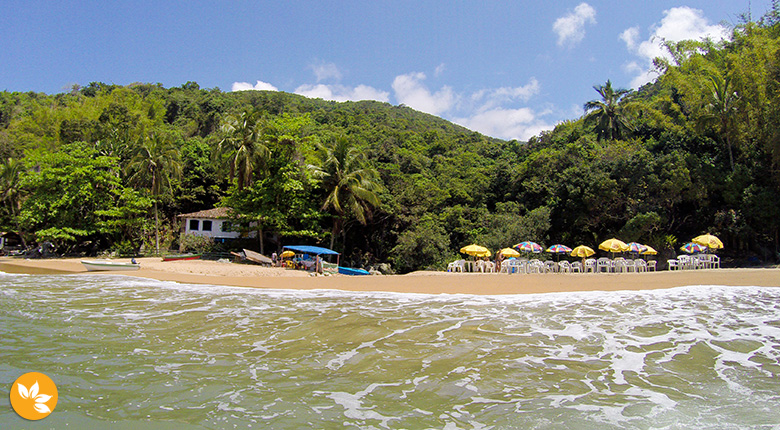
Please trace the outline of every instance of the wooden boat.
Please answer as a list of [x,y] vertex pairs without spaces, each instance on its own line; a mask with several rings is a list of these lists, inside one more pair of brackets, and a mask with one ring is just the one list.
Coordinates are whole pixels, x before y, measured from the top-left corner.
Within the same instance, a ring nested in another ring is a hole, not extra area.
[[85,266],[88,271],[131,271],[140,269],[140,264],[129,262],[122,262],[106,260],[82,260],[81,263]]
[[350,268],[341,266],[338,266],[338,272],[339,274],[350,275],[354,276],[357,275],[368,275],[371,274],[367,271],[363,269]]
[[246,259],[253,262],[264,265],[272,265],[273,261],[268,257],[256,252],[247,249],[243,249]]
[[189,253],[191,254],[187,254],[167,255],[162,257],[162,261],[175,261],[192,260],[196,260],[201,258],[201,254],[193,254]]

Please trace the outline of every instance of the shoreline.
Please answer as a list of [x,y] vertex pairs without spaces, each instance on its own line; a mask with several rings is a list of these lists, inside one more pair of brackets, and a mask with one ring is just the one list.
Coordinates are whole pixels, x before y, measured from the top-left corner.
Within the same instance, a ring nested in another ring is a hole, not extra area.
[[389,292],[402,293],[496,295],[554,293],[589,291],[612,291],[665,289],[684,286],[707,285],[780,287],[780,268],[745,268],[647,272],[643,273],[513,274],[454,273],[425,271],[401,275],[361,276],[311,276],[306,272],[244,264],[199,260],[163,262],[159,257],[140,258],[141,270],[131,271],[88,272],[78,259],[25,259],[2,257],[0,261],[0,272],[31,274],[60,274],[123,275],[182,283],[275,289],[311,290],[324,289],[363,292]]

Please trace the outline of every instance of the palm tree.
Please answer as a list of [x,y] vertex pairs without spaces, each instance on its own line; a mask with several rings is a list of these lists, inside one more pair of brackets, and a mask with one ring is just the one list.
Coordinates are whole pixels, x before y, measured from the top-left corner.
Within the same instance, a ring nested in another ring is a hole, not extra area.
[[709,74],[710,84],[710,102],[705,108],[705,114],[701,119],[702,124],[713,124],[718,127],[723,140],[727,147],[731,170],[734,171],[734,166],[731,136],[737,124],[736,117],[736,107],[739,96],[737,92],[732,89],[731,82],[731,76],[728,75],[724,78],[717,74]]
[[256,168],[264,167],[265,161],[269,154],[269,150],[263,139],[263,132],[260,120],[260,113],[256,110],[246,110],[237,115],[229,115],[224,118],[221,129],[225,136],[219,143],[215,155],[227,160],[231,181],[236,176],[238,191],[251,185]]
[[626,95],[630,93],[630,90],[624,89],[614,89],[609,79],[605,85],[598,85],[593,87],[601,96],[602,100],[593,100],[585,103],[584,108],[586,115],[586,121],[595,121],[599,140],[605,138],[609,140],[621,139],[623,131],[632,129],[630,125],[627,121],[620,103],[621,99]]
[[321,186],[327,193],[321,210],[331,210],[335,213],[330,244],[332,249],[336,238],[341,231],[347,215],[353,217],[364,226],[371,215],[371,209],[379,206],[380,202],[376,193],[380,188],[378,173],[373,167],[367,167],[363,156],[349,141],[346,137],[342,136],[327,145],[317,144],[319,164],[309,166],[315,177],[321,179]]
[[159,240],[159,229],[158,200],[164,193],[172,191],[171,182],[172,178],[181,176],[182,166],[180,160],[179,147],[171,136],[158,133],[149,135],[140,145],[128,165],[128,169],[131,173],[128,180],[134,185],[147,188],[154,199],[155,227],[155,243],[157,255],[160,251]]
[[24,170],[24,163],[20,160],[12,158],[8,158],[0,164],[0,200],[7,205],[10,221],[16,224],[17,233],[21,238],[23,247],[26,248],[27,244],[22,234],[18,219],[21,196],[21,184],[20,179],[21,175]]

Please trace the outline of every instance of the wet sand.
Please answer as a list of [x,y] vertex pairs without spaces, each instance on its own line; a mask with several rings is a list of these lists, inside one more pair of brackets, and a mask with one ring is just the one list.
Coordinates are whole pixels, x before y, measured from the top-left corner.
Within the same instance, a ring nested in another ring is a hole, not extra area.
[[[127,275],[173,282],[279,289],[331,289],[353,291],[374,291],[434,294],[478,294],[487,295],[544,293],[582,291],[606,291],[660,289],[694,285],[712,285],[780,287],[780,268],[749,268],[610,274],[488,274],[474,273],[416,272],[404,275],[376,276],[312,276],[307,272],[253,265],[200,260],[163,262],[157,256],[138,259],[142,269],[135,271],[88,272],[78,259],[48,259],[30,260],[4,257],[0,259],[0,271],[11,273],[44,274],[100,274]],[[124,258],[115,261],[130,261]]]

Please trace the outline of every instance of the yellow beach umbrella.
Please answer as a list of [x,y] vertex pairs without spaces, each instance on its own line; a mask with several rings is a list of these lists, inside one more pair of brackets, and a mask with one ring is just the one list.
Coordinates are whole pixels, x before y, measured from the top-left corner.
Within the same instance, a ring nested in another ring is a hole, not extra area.
[[585,258],[591,256],[595,254],[595,252],[593,249],[589,247],[584,245],[580,245],[580,246],[575,247],[570,254],[571,256]]
[[715,236],[708,233],[703,235],[698,236],[692,240],[692,242],[713,249],[719,249],[724,247],[721,240]]
[[615,238],[611,238],[603,242],[599,245],[599,249],[606,251],[613,252],[626,252],[629,248],[627,244]]
[[499,251],[499,252],[503,257],[508,258],[514,257],[516,258],[520,256],[521,254],[517,251],[515,249],[509,248],[505,248]]
[[490,257],[492,254],[487,248],[474,244],[463,247],[460,250],[461,253],[466,254],[477,257]]
[[641,254],[646,255],[656,255],[657,253],[657,251],[653,248],[649,246],[645,245],[647,249],[645,251],[641,252]]
[[281,254],[281,258],[289,258],[294,256],[295,254],[294,252],[290,250],[286,250]]

